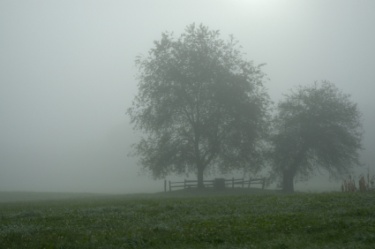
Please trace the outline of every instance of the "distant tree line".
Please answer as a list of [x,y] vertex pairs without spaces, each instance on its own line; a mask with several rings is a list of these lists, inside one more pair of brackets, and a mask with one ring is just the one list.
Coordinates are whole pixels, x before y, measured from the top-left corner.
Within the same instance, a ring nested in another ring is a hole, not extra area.
[[151,172],[155,178],[163,178],[170,173],[183,174],[191,172],[197,174],[198,188],[203,188],[204,173],[212,166],[223,172],[242,169],[255,174],[266,167],[271,167],[273,179],[281,182],[284,191],[293,192],[295,177],[303,175],[306,179],[319,168],[325,168],[331,176],[340,176],[349,172],[353,166],[359,165],[362,131],[359,111],[356,104],[350,100],[350,96],[343,93],[332,83],[325,81],[306,86],[299,86],[284,97],[273,111],[271,101],[264,85],[266,76],[262,71],[262,65],[256,65],[251,61],[246,60],[236,40],[231,37],[227,40],[221,39],[219,31],[211,30],[207,26],[193,24],[188,26],[183,34],[176,38],[170,33],[163,33],[160,41],[155,41],[147,56],[139,56],[135,62],[139,69],[138,80],[138,92],[128,112],[135,129],[141,130],[143,135],[140,141],[134,145],[134,153],[143,167]]

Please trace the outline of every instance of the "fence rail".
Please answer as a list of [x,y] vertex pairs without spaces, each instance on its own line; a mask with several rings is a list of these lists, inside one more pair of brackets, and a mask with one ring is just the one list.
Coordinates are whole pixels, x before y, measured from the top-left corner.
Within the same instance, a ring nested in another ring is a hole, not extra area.
[[[247,180],[243,179],[245,178],[234,179],[236,178],[228,179],[218,178],[220,179],[209,180],[205,180],[204,179],[203,184],[205,188],[211,188],[215,187],[215,182],[219,180],[224,183],[225,188],[229,187],[234,188],[239,186],[240,187],[245,188],[245,187],[249,188],[254,185],[260,185],[262,190],[263,189],[265,188],[265,178],[250,178]],[[198,181],[196,180],[187,180],[185,179],[184,181],[174,182],[165,180],[164,183],[164,190],[166,193],[168,188],[169,190],[170,191],[180,188],[184,189],[191,188],[197,188],[198,186]]]

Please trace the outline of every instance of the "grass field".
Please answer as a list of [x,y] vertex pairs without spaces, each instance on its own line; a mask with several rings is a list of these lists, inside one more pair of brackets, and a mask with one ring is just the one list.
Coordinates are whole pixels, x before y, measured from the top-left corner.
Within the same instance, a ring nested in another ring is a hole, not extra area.
[[273,192],[209,192],[201,193],[186,192],[124,196],[88,196],[46,201],[25,201],[0,203],[0,248],[206,248],[270,248],[275,249],[298,248],[375,248],[375,193],[330,193],[285,195]]

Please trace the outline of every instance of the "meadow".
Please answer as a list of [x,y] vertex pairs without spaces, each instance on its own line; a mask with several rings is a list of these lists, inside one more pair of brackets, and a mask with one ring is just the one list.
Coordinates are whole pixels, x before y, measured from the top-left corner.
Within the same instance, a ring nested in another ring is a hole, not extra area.
[[0,248],[137,248],[218,248],[223,249],[268,248],[276,249],[299,248],[375,248],[375,193],[299,193],[287,195],[272,191],[240,192],[219,192],[209,191],[202,193],[180,191],[182,192],[140,195],[112,196],[97,196],[93,195],[68,197],[59,199],[18,201],[0,203]]

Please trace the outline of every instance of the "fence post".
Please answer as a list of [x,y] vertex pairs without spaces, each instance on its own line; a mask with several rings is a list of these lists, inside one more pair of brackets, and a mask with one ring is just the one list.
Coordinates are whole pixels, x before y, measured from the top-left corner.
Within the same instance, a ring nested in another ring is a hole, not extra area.
[[186,179],[184,179],[184,189],[186,189]]
[[167,192],[167,181],[165,178],[164,183],[164,192]]
[[242,188],[244,188],[244,178],[242,178]]
[[232,177],[232,188],[234,188],[234,177]]
[[170,180],[169,182],[169,191],[171,192],[172,191],[171,182]]
[[265,186],[265,178],[261,179],[263,180],[262,183],[262,190],[264,190]]

